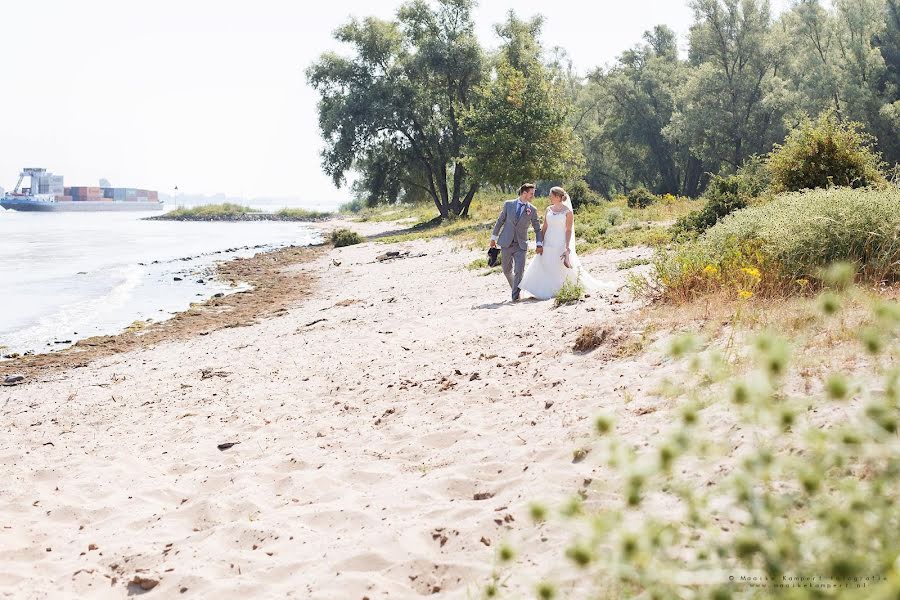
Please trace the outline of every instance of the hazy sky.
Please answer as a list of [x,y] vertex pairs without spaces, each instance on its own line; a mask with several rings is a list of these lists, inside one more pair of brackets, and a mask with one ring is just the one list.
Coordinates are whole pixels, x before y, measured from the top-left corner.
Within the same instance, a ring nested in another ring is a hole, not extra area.
[[[155,189],[169,193],[176,184],[184,192],[297,198],[304,204],[333,204],[347,199],[346,191],[337,190],[321,172],[314,92],[306,86],[304,70],[324,50],[337,48],[330,33],[351,15],[393,17],[400,0],[338,0],[311,3],[283,0],[158,0],[140,3],[117,0],[4,0],[0,15],[3,48],[0,73],[0,187],[12,188],[22,166],[42,166],[65,177],[66,185],[94,185],[104,176],[114,185]],[[564,46],[581,72],[612,61],[618,53],[638,42],[643,31],[663,22],[684,35],[692,19],[686,0],[606,0],[587,2],[580,0],[483,0],[475,12],[481,42],[493,47],[499,45],[492,28],[512,6],[522,17],[540,13],[546,17],[543,44]]]

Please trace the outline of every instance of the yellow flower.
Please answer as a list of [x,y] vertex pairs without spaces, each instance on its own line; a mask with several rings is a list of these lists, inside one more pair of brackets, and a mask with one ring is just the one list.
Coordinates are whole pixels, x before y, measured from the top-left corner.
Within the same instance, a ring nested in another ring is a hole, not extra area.
[[713,265],[710,264],[703,268],[703,273],[710,276],[714,276],[718,274],[718,268]]
[[738,294],[741,299],[746,300],[753,296],[753,294],[750,290],[738,290]]
[[761,273],[757,268],[751,267],[742,267],[742,271],[749,276],[757,280],[761,278]]
[[805,287],[809,284],[809,280],[807,279],[797,279],[795,282],[801,287]]

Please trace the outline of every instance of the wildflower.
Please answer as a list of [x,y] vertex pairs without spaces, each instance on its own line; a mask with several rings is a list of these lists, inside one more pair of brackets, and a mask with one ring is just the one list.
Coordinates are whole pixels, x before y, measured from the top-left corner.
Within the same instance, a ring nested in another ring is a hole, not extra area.
[[761,273],[758,268],[752,267],[743,267],[741,270],[746,274],[752,278],[757,280],[761,279]]
[[703,272],[706,275],[712,276],[716,276],[719,272],[718,268],[711,264],[709,264],[704,267]]
[[753,294],[750,290],[738,290],[738,294],[741,299],[746,300],[753,296]]
[[794,280],[796,281],[794,282],[802,288],[805,288],[809,283],[809,281],[810,280],[801,278],[801,279]]

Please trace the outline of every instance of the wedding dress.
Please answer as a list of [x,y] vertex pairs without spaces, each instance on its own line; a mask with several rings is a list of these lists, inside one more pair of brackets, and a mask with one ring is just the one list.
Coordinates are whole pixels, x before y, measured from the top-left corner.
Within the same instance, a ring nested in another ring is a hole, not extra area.
[[548,207],[545,218],[547,226],[543,241],[543,253],[534,257],[529,264],[520,283],[520,289],[524,290],[539,299],[544,300],[554,298],[567,280],[574,282],[579,281],[587,293],[595,293],[608,287],[591,276],[581,263],[575,250],[574,227],[569,242],[569,261],[571,268],[566,267],[562,258],[566,248],[566,214],[572,210],[571,202],[567,197],[564,205],[569,209],[558,213]]

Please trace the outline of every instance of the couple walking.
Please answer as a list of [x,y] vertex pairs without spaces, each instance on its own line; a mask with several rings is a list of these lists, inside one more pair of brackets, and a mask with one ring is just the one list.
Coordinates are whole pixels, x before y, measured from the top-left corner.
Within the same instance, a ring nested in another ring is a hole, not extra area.
[[[523,184],[519,190],[519,197],[505,203],[493,229],[490,248],[500,247],[503,271],[512,289],[512,300],[517,302],[523,289],[535,297],[543,300],[555,297],[566,281],[579,282],[586,291],[597,291],[602,286],[582,266],[575,250],[573,206],[567,192],[562,187],[553,187],[550,191],[550,202],[542,225],[532,202],[536,187],[532,184]],[[525,270],[529,226],[533,227],[536,237],[536,255]]]

